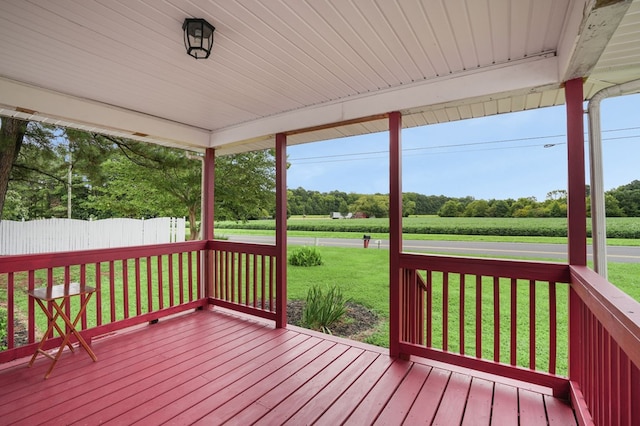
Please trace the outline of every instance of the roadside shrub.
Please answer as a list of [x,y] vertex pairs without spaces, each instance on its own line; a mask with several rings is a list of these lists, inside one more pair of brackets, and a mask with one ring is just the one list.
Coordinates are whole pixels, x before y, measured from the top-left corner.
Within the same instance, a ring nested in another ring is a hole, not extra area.
[[305,267],[318,266],[323,264],[322,258],[319,252],[314,248],[305,247],[301,247],[294,250],[289,257],[288,261],[290,265],[295,266],[303,266]]
[[332,334],[330,327],[339,320],[346,312],[346,305],[347,301],[343,296],[342,291],[337,286],[333,286],[325,292],[316,284],[308,290],[305,307],[303,311],[302,319],[302,323],[304,327],[319,331],[328,334]]

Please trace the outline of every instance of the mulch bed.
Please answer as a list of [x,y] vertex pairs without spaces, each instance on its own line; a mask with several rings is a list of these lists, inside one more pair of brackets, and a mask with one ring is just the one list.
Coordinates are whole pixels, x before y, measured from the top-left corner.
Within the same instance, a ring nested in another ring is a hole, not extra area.
[[[367,337],[372,334],[379,320],[379,318],[377,314],[364,306],[353,302],[346,302],[347,309],[345,316],[331,327],[332,334],[336,336],[348,338],[354,340],[362,341]],[[302,313],[306,302],[303,300],[290,300],[287,304],[287,319],[289,323],[298,326],[302,326]]]

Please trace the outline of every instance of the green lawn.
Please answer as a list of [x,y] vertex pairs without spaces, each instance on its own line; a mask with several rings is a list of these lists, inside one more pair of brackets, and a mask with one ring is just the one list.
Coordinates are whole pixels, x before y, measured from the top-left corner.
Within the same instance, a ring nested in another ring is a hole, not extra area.
[[[339,287],[347,297],[372,309],[380,315],[382,320],[374,334],[365,340],[371,344],[388,347],[389,289],[388,251],[384,250],[328,247],[316,247],[323,257],[324,265],[315,267],[288,267],[288,299],[305,299],[307,290],[314,284]],[[547,346],[549,313],[546,307],[548,303],[548,285],[542,284],[536,289],[536,362],[538,368],[545,369],[548,364]],[[529,283],[518,281],[517,334],[517,363],[528,367],[529,339]],[[557,290],[558,346],[557,374],[566,374],[567,362],[567,341],[568,290],[565,285],[559,285]],[[493,284],[491,278],[485,278],[482,283],[483,305],[482,313],[483,347],[483,357],[493,359]],[[610,267],[610,280],[637,300],[640,300],[640,265],[611,263]],[[509,363],[510,303],[509,292],[511,283],[507,280],[500,280],[501,361]],[[465,354],[475,354],[475,280],[467,280],[465,284]],[[449,286],[449,349],[453,351],[459,350],[458,332],[459,328],[459,277],[453,273]],[[433,347],[442,347],[442,286],[434,284],[434,316]],[[434,275],[434,283],[439,282]]]

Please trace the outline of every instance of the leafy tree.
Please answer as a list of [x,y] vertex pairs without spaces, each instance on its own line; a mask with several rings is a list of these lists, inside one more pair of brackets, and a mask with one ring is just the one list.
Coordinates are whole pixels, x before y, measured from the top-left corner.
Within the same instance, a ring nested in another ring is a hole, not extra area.
[[460,202],[455,200],[448,200],[440,209],[437,214],[441,217],[456,217],[461,215],[464,210],[464,208]]
[[389,211],[389,203],[388,196],[377,194],[375,195],[361,195],[351,207],[354,212],[362,212],[371,217],[375,217],[379,218],[384,217],[388,217]]
[[635,180],[630,183],[616,188],[608,192],[610,194],[616,199],[620,208],[625,216],[636,217],[640,216],[640,180]]
[[216,220],[245,220],[261,218],[273,213],[275,206],[275,154],[273,150],[264,150],[226,156],[216,158],[215,185],[215,198],[216,202],[215,209]]
[[490,206],[486,214],[490,217],[509,217],[510,207],[507,201],[503,200],[492,200],[489,202]]
[[[621,217],[625,215],[623,210],[620,206],[618,201],[613,194],[609,193],[605,193],[605,198],[604,196],[605,204],[605,215],[608,217]],[[590,202],[589,205],[590,207]]]
[[469,217],[487,217],[489,210],[489,203],[485,200],[474,200],[466,206],[464,210],[463,215]]

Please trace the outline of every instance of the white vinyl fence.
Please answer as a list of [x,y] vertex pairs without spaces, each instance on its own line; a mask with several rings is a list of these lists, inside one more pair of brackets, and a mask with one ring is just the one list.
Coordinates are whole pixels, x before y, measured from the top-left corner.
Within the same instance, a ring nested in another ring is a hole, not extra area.
[[24,222],[4,220],[0,221],[0,255],[29,254],[63,251],[85,250],[92,249],[164,243],[185,241],[185,232],[186,222],[184,218],[169,218],[165,217],[145,220],[119,218],[90,221],[71,219],[46,219]]

